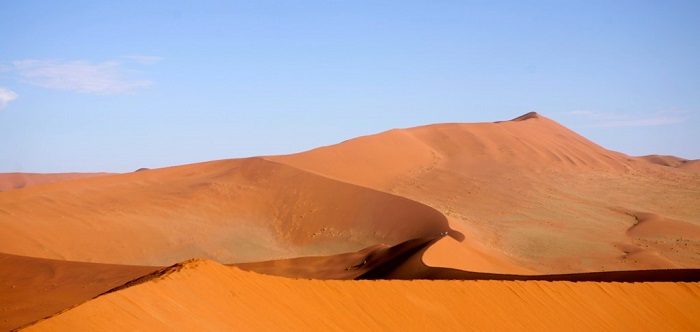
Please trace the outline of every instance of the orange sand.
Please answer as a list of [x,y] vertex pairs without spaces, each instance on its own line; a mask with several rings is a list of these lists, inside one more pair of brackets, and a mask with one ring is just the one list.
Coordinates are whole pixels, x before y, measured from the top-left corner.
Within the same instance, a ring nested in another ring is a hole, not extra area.
[[50,183],[70,180],[108,175],[108,173],[61,173],[47,174],[25,173],[0,173],[0,192],[12,190],[45,183]]
[[[0,193],[0,228],[7,238],[0,243],[0,252],[29,256],[90,262],[143,265],[166,265],[192,257],[206,257],[226,264],[352,252],[380,243],[393,245],[414,237],[433,236],[451,228],[454,241],[444,240],[425,256],[428,264],[486,272],[513,273],[552,273],[655,268],[700,267],[700,191],[700,174],[689,167],[670,167],[608,151],[551,120],[533,113],[515,120],[497,123],[441,124],[385,132],[294,155],[218,161],[42,185]],[[627,230],[637,222],[629,212],[649,213],[687,225],[689,242],[667,233],[663,222],[653,224],[658,236],[652,241]]]
[[118,265],[96,264],[51,260],[10,255],[0,253],[0,330],[8,330],[34,321],[38,319],[55,313],[61,310],[87,300],[137,277],[153,272],[158,268]]
[[[0,287],[2,328],[12,328],[88,299],[110,287],[154,269],[127,265],[165,266],[196,256],[258,272],[294,277],[345,279],[373,276],[393,278],[431,278],[484,276],[476,272],[527,275],[639,269],[700,268],[700,161],[667,156],[631,157],[599,146],[551,120],[532,112],[511,121],[469,124],[442,124],[392,130],[293,155],[224,160],[115,175],[96,174],[0,174]],[[259,276],[207,262],[196,262],[162,280],[119,291],[90,302],[42,324],[57,324],[86,310],[82,319],[72,317],[68,325],[88,329],[112,329],[101,313],[121,318],[110,322],[126,329],[140,328],[133,319],[143,319],[145,329],[171,326],[182,327],[264,327],[274,323],[301,329],[315,321],[311,328],[402,329],[409,323],[417,328],[553,328],[570,321],[574,328],[650,329],[697,329],[698,300],[698,283],[617,283],[392,281],[358,282],[301,281]],[[237,303],[236,292],[251,292],[250,299]],[[308,308],[301,302],[297,288],[308,292]],[[195,301],[196,290],[207,297]],[[142,297],[125,296],[142,290]],[[231,310],[212,310],[219,304]],[[255,312],[280,314],[255,316]]]
[[[676,167],[665,166],[648,158],[635,158],[605,149],[549,119],[531,113],[510,121],[495,123],[460,124],[442,124],[390,131],[347,141],[340,144],[292,155],[267,158],[331,178],[365,186],[409,198],[437,209],[449,218],[452,228],[470,235],[460,243],[467,256],[492,257],[536,272],[551,273],[658,268],[700,267],[700,243],[696,240],[700,232],[700,174],[692,168],[694,162],[665,156],[669,164],[673,160],[684,165]],[[653,227],[658,237],[651,244],[627,231],[636,221],[625,210],[653,214],[687,224],[688,236],[695,239],[678,248],[662,222]],[[491,268],[490,272],[509,272],[508,264],[483,262],[470,266],[472,259],[456,261],[454,255],[428,254],[427,260],[434,265],[479,270]],[[634,259],[627,259],[629,250],[621,247],[630,248],[641,254]],[[454,246],[445,253],[461,251]]]
[[625,330],[690,331],[700,329],[700,283],[626,283],[487,281],[351,281],[299,280],[260,275],[228,267],[207,260],[193,260],[172,268],[151,280],[102,296],[29,327],[26,331],[71,330],[380,330],[573,330],[579,331],[602,330]]
[[284,165],[258,158],[219,161],[37,186],[0,193],[0,227],[7,239],[0,243],[0,251],[19,255],[89,262],[141,265],[168,265],[192,257],[202,256],[229,263],[285,258],[305,255],[334,254],[357,250],[379,243],[395,244],[411,238],[436,235],[449,229],[446,218],[434,209],[405,198],[325,178]]

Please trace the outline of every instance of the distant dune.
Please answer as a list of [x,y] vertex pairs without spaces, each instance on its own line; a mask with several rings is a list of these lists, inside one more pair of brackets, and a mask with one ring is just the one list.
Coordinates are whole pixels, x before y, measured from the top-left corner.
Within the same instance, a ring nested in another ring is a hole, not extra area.
[[45,183],[50,183],[76,179],[78,179],[109,175],[109,173],[58,173],[48,174],[26,173],[0,173],[0,192],[12,190]]
[[671,167],[682,168],[692,170],[700,170],[700,160],[689,160],[673,156],[651,155],[646,156],[638,157],[638,159],[654,164]]
[[28,327],[26,331],[75,330],[274,330],[281,328],[288,330],[572,330],[579,331],[602,330],[653,330],[662,331],[697,330],[700,326],[700,316],[696,314],[700,303],[700,285],[696,283],[596,283],[497,281],[353,281],[299,280],[260,275],[205,260],[191,260],[153,274]]
[[[134,287],[131,281],[121,289],[88,302],[33,327],[53,329],[104,329],[111,324],[122,329],[179,327],[220,328],[268,326],[256,312],[282,296],[289,311],[281,314],[278,323],[300,328],[364,328],[427,326],[417,313],[420,307],[430,322],[449,329],[463,328],[468,323],[459,317],[473,317],[476,328],[489,321],[501,328],[560,326],[571,319],[587,327],[649,326],[661,329],[698,327],[688,308],[698,307],[700,262],[700,163],[668,155],[633,157],[605,149],[541,114],[529,113],[511,120],[491,123],[450,123],[391,130],[296,154],[215,161],[119,174],[0,174],[0,267],[0,287],[14,287],[2,304],[0,327],[13,328],[85,301],[110,288],[161,267],[197,257],[237,266],[231,269],[206,260],[191,261],[147,278],[153,280]],[[318,279],[424,279],[511,280],[500,282],[307,281],[262,276],[239,269],[279,276]],[[308,327],[323,295],[331,303],[349,311],[347,316],[320,320]],[[312,306],[304,307],[294,291],[271,298],[266,287],[274,283],[307,289]],[[384,300],[400,303],[395,308],[374,304],[365,321],[358,321],[360,307]],[[220,305],[242,314],[225,317],[204,310]],[[473,307],[451,308],[451,303],[473,301],[466,294],[476,294]],[[600,317],[602,311],[593,312],[592,303],[609,306],[612,314]],[[512,302],[512,296],[524,296],[527,310]],[[485,294],[503,294],[502,302],[489,302]],[[516,311],[535,317],[518,316],[511,324],[505,317]],[[250,291],[250,303],[230,295]],[[651,301],[663,293],[671,294],[673,301]],[[638,282],[642,284],[603,284],[599,281]],[[630,312],[645,312],[634,324]],[[539,305],[553,312],[550,316],[533,308]],[[676,321],[661,321],[662,315],[672,315]],[[503,306],[505,312],[492,311],[490,306]],[[207,298],[193,301],[194,291]],[[232,322],[242,316],[250,316],[249,321]],[[597,317],[593,322],[584,319],[588,314]],[[388,325],[378,325],[382,316]]]

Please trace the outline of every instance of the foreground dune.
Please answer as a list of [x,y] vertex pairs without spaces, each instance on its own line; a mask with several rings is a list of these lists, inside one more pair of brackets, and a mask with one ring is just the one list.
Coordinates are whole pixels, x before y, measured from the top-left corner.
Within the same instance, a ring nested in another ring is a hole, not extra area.
[[657,330],[692,331],[700,328],[700,283],[619,283],[508,281],[338,281],[289,279],[255,274],[204,260],[191,260],[148,276],[28,327],[27,331],[70,330],[290,330],[570,330],[588,331],[594,329],[619,330]]
[[[356,252],[329,256],[303,257],[282,260],[235,264],[239,268],[266,274],[306,279],[385,280],[429,280],[493,280],[516,281],[629,282],[700,282],[700,269],[624,271],[543,275],[497,274],[427,266],[423,259],[427,249],[432,251],[435,244],[449,237],[442,236],[409,240],[395,246],[375,245]],[[0,254],[0,287],[6,290],[0,309],[0,329],[16,328],[81,303],[131,279],[155,271],[156,267],[143,267],[73,262]],[[142,279],[151,279],[151,275]],[[132,281],[128,285],[137,283]]]
[[0,331],[8,330],[34,321],[85,301],[135,278],[156,271],[156,267],[97,264],[53,260],[4,254],[0,253]]

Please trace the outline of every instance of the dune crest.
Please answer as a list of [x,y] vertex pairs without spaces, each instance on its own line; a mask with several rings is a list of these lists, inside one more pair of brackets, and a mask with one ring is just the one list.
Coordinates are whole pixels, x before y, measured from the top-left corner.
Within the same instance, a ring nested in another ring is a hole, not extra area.
[[402,197],[325,178],[285,165],[258,158],[219,161],[102,177],[76,182],[67,182],[0,193],[0,226],[8,240],[0,242],[0,252],[29,256],[91,262],[143,265],[164,265],[191,257],[206,257],[229,263],[287,258],[298,256],[335,254],[357,250],[379,243],[396,244],[411,238],[436,235],[450,229],[447,221],[441,213],[425,205]]
[[[49,177],[40,185],[0,192],[0,268],[0,284],[13,288],[3,309],[8,329],[58,311],[63,311],[29,329],[259,329],[286,326],[297,329],[466,329],[550,329],[566,327],[621,329],[697,329],[698,320],[688,308],[698,307],[700,254],[700,176],[697,162],[666,156],[633,157],[605,149],[540,114],[529,113],[511,120],[491,123],[450,123],[391,130],[292,155],[223,160],[119,174],[63,180]],[[361,281],[299,280],[260,275],[206,260],[191,260],[151,273],[156,268],[115,264],[163,266],[197,256],[263,273],[294,278],[357,279]],[[439,279],[443,281],[391,281],[375,279]],[[115,284],[127,282],[81,304]],[[272,319],[259,313],[281,312]]]
[[[700,215],[695,207],[700,205],[700,176],[685,167],[671,168],[658,165],[603,148],[550,119],[535,113],[529,113],[509,121],[470,124],[452,123],[393,130],[297,154],[266,158],[331,178],[364,186],[406,197],[430,206],[446,215],[461,232],[472,235],[460,244],[472,254],[474,247],[483,247],[481,252],[529,270],[544,273],[584,272],[622,269],[696,267],[700,265],[700,256],[672,251],[640,257],[635,260],[625,260],[617,244],[630,242],[626,231],[631,221],[624,215],[610,211],[630,206],[700,227]],[[428,252],[427,256],[443,267],[458,268],[463,266],[460,262]],[[385,154],[381,146],[389,147]]]
[[540,118],[540,115],[538,113],[534,112],[530,112],[515,118],[510,121],[523,121],[531,119],[536,119]]
[[355,330],[416,329],[421,330],[548,329],[586,330],[597,329],[627,330],[632,329],[671,330],[694,330],[700,327],[700,319],[695,310],[700,304],[700,285],[696,283],[598,283],[491,281],[357,281],[302,280],[261,275],[225,266],[206,260],[190,260],[158,272],[127,287],[110,292],[73,308],[26,327],[26,331],[63,330],[177,330],[188,329],[223,330],[232,329],[261,330],[276,329],[282,326],[291,330]]
[[[255,262],[306,256],[322,256],[352,252],[378,244],[391,246],[411,239],[435,235],[451,229],[464,235],[455,241],[443,240],[425,255],[427,263],[440,267],[503,273],[559,273],[656,268],[691,268],[700,266],[700,254],[676,250],[650,250],[641,242],[631,240],[627,232],[634,220],[619,211],[629,207],[694,226],[700,226],[700,175],[687,167],[666,167],[604,149],[552,120],[533,112],[509,121],[493,123],[451,123],[396,129],[293,155],[224,160],[48,184],[0,193],[0,228],[9,240],[0,242],[0,252],[20,255],[91,262],[145,265],[165,265],[191,257],[204,257],[227,263]],[[669,236],[658,239],[660,247],[671,247]]]

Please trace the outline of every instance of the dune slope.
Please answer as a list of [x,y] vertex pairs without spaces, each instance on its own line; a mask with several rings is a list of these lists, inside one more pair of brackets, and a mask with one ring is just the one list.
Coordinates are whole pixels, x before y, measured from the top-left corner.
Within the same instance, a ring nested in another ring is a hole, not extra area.
[[[11,328],[77,304],[117,284],[156,269],[113,264],[164,266],[193,257],[207,258],[252,271],[290,277],[329,279],[446,279],[511,281],[359,282],[293,280],[262,276],[206,261],[191,261],[148,275],[35,326],[54,329],[119,329],[202,328],[263,328],[285,324],[294,328],[403,329],[407,327],[461,329],[561,328],[568,322],[596,328],[697,329],[697,319],[686,314],[698,308],[698,269],[700,265],[700,174],[697,162],[669,156],[630,157],[599,146],[551,120],[532,112],[507,122],[469,124],[441,124],[393,130],[293,155],[216,161],[115,175],[69,178],[14,175],[0,179],[16,190],[0,191],[0,284],[3,288],[2,328]],[[282,313],[270,321],[254,314],[271,308]],[[244,318],[212,310],[223,307],[243,314]],[[640,284],[570,282],[565,281],[628,281]],[[636,310],[646,313],[634,323],[629,313]],[[677,283],[649,283],[645,281],[684,281]],[[663,294],[670,300],[652,302]]]
[[230,329],[267,330],[283,328],[289,330],[520,330],[586,330],[596,329],[619,330],[697,330],[700,326],[697,310],[700,306],[700,283],[590,283],[513,281],[346,281],[302,280],[260,275],[204,260],[191,260],[159,272],[27,327],[26,331],[65,330],[226,330]]
[[0,245],[0,252],[28,256],[90,262],[142,265],[167,265],[192,257],[205,257],[228,263],[276,259],[307,255],[326,255],[359,250],[379,243],[396,244],[411,238],[433,236],[449,230],[446,218],[436,210],[415,201],[378,191],[329,179],[281,164],[256,158],[219,161],[65,182],[53,183],[0,193],[0,229],[5,236]]
[[[228,264],[352,252],[378,244],[394,245],[413,238],[436,235],[451,228],[451,236],[436,243],[425,255],[425,262],[433,266],[495,273],[560,273],[659,268],[699,268],[700,262],[700,174],[687,167],[672,167],[606,150],[546,117],[532,113],[507,122],[464,124],[439,124],[384,132],[293,155],[218,161],[101,177],[51,183],[0,193],[0,228],[7,240],[0,242],[0,251],[19,255],[92,262],[150,265],[166,265],[192,257],[205,257]],[[648,214],[686,226],[682,237],[662,222],[647,223],[644,234],[627,231],[637,223],[635,216]],[[665,161],[680,160],[664,156]]]
[[10,330],[37,320],[92,298],[106,291],[133,279],[153,272],[159,268],[153,267],[100,264],[71,262],[19,256],[0,253],[0,330]]
[[[364,186],[409,198],[432,207],[446,215],[452,228],[465,235],[466,240],[461,242],[445,240],[438,244],[436,252],[426,254],[426,261],[436,266],[469,269],[452,253],[461,252],[483,260],[482,268],[499,269],[488,264],[488,257],[502,257],[527,270],[543,273],[553,273],[656,268],[700,267],[700,243],[697,239],[700,222],[700,174],[687,167],[669,167],[605,149],[545,117],[532,113],[510,121],[468,124],[441,124],[394,130],[292,155],[274,156],[266,158],[331,178]],[[684,242],[681,249],[663,226],[653,229],[660,235],[652,246],[627,231],[637,221],[628,213],[620,211],[629,211],[649,213],[688,224],[690,241]],[[473,247],[480,247],[482,255],[473,255]],[[631,252],[638,254],[629,260]]]
[[50,183],[85,178],[108,175],[110,173],[55,173],[51,174],[29,173],[0,173],[0,192],[12,190],[45,183]]

